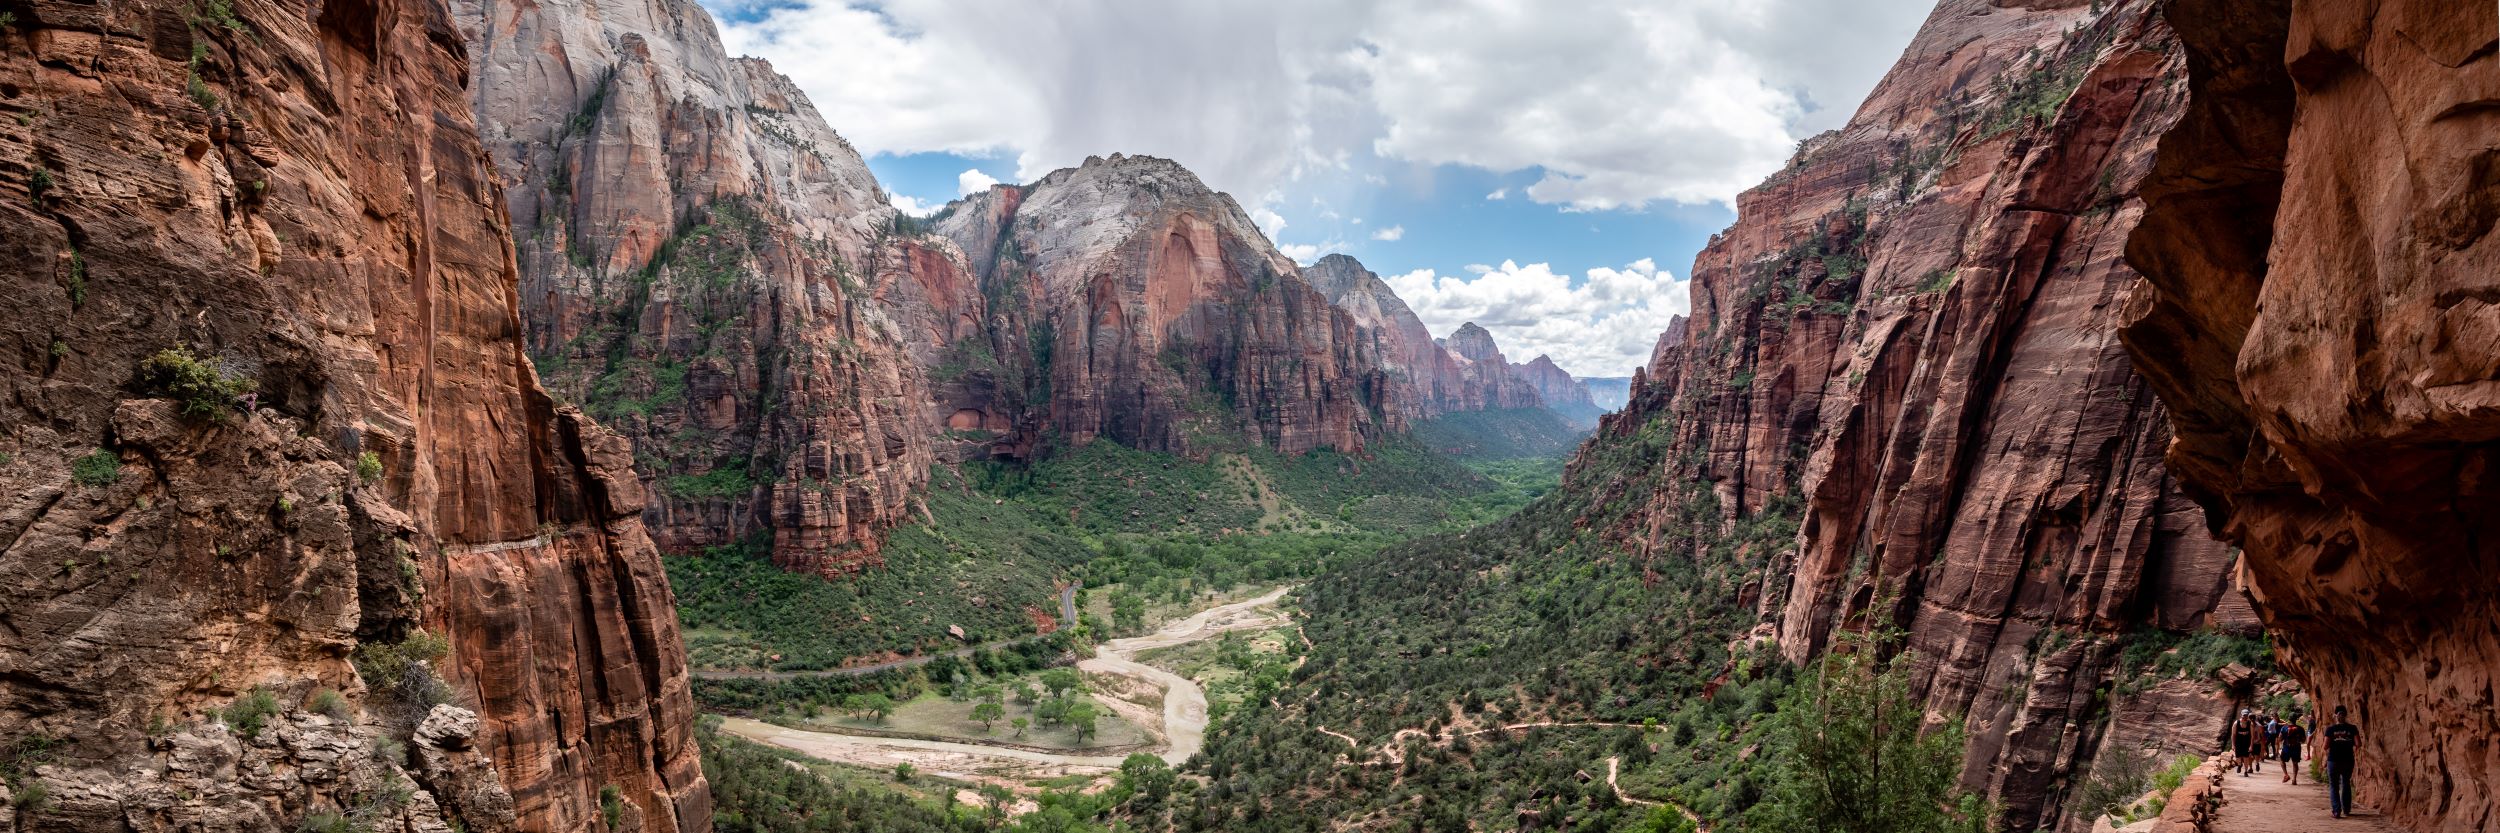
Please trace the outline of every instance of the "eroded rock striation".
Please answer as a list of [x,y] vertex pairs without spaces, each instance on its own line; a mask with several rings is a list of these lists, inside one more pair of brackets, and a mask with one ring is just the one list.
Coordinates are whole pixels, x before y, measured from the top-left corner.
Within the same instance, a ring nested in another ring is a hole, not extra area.
[[[19,4],[0,53],[0,99],[16,117],[0,121],[1,338],[15,346],[0,380],[1,605],[0,710],[18,830],[293,829],[315,813],[349,812],[411,830],[506,829],[553,831],[595,827],[605,787],[643,831],[708,830],[710,801],[691,738],[692,710],[670,592],[640,521],[642,494],[620,440],[542,390],[522,345],[513,251],[493,170],[472,126],[466,54],[445,6],[431,1],[34,3]],[[475,724],[420,741],[434,767],[379,739],[392,692],[369,690],[350,653],[397,642],[421,628],[448,638],[448,653],[431,663]]]
[[2500,13],[2489,4],[2443,2],[2303,3],[2257,0],[2182,0],[2171,9],[2190,81],[2184,115],[2164,137],[2144,188],[2148,211],[2128,243],[2127,258],[2147,277],[2124,337],[2178,425],[2168,459],[2218,534],[2246,550],[2245,572],[2284,663],[2323,704],[2346,704],[2364,729],[2359,801],[2418,831],[2481,831],[2500,824],[2494,658],[2500,654],[2500,496],[2489,476],[2500,441],[2500,141]]
[[728,57],[705,10],[690,1],[650,0],[614,4],[456,0],[456,11],[473,59],[477,116],[510,198],[530,347],[550,385],[626,435],[650,500],[646,518],[660,547],[674,553],[763,539],[783,566],[834,574],[874,565],[883,532],[906,516],[910,497],[927,478],[936,432],[921,368],[906,345],[926,336],[893,317],[874,290],[878,275],[903,269],[960,271],[960,257],[907,230],[857,153],[827,126],[801,91],[759,59]]
[[[1051,173],[1030,186],[999,186],[952,205],[933,222],[935,230],[965,255],[986,303],[986,330],[957,337],[934,376],[960,388],[947,404],[949,424],[995,432],[1040,429],[1071,445],[1104,438],[1140,449],[1189,453],[1204,449],[1210,436],[1242,437],[1287,454],[1327,448],[1355,454],[1402,419],[1377,340],[1362,338],[1356,321],[1303,279],[1294,263],[1277,252],[1236,203],[1169,159],[1115,154]],[[931,322],[961,321],[966,313],[944,310],[914,317]]]
[[2155,141],[2178,120],[2185,90],[2177,41],[2149,2],[1999,3],[1947,0],[1847,126],[1805,142],[1788,168],[1739,198],[1739,219],[1696,258],[1691,321],[1678,323],[1637,378],[1630,405],[1600,430],[1615,443],[1667,430],[1680,454],[1663,490],[1620,531],[1642,552],[1682,535],[1755,566],[1755,581],[1738,592],[1758,610],[1758,625],[1742,638],[1773,643],[1791,660],[1807,660],[1874,622],[1905,629],[1917,686],[1933,715],[1966,720],[1970,738],[1963,780],[2001,800],[2006,830],[2059,826],[2063,796],[2085,776],[2117,713],[2125,742],[2174,750],[2209,743],[2211,718],[2159,722],[2166,707],[2110,701],[2129,639],[2143,630],[2254,630],[2254,614],[2230,582],[2235,553],[2204,535],[2202,516],[2161,464],[2173,428],[2117,338],[2125,300],[2139,279],[2120,254],[2144,211],[2135,186],[2152,168]]

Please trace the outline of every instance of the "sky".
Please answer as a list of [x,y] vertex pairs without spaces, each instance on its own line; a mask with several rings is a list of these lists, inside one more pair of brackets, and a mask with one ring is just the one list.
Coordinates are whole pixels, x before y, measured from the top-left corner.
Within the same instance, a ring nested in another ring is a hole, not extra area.
[[1330,253],[1350,254],[1384,277],[1438,336],[1472,320],[1489,330],[1514,362],[1545,354],[1576,376],[1622,376],[1643,362],[1670,316],[1686,312],[1685,272],[1708,237],[1734,221],[1733,197],[1783,165],[1800,139],[1840,125],[1899,55],[1930,7],[1923,0],[792,0],[707,0],[730,52],[766,58],[797,82],[836,130],[861,151],[899,208],[921,214],[996,182],[1025,183],[1094,155],[1147,154],[1175,159],[1239,201],[1284,253],[1304,264]]

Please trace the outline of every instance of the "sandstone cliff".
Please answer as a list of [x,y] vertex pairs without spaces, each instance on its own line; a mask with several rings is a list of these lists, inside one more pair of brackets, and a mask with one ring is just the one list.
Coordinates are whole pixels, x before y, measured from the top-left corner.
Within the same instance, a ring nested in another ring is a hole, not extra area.
[[2292,3],[2281,0],[2182,0],[2171,7],[2190,81],[2184,115],[2162,140],[2144,189],[2148,210],[2127,245],[2128,260],[2146,275],[2124,338],[2179,425],[2168,463],[2203,505],[2214,531],[2246,550],[2244,570],[2285,664],[2323,704],[2347,704],[2364,732],[2359,800],[2414,830],[2481,831],[2500,824],[2500,730],[2493,683],[2500,673],[2500,495],[2487,476],[2500,446],[2500,192],[2500,71],[2493,4],[2458,2]]
[[942,402],[951,426],[978,430],[998,446],[1030,445],[1016,434],[1043,431],[1074,445],[1101,438],[1148,450],[1188,453],[1208,448],[1210,438],[1243,439],[1290,454],[1326,447],[1357,454],[1382,431],[1398,429],[1413,408],[1398,406],[1376,341],[1361,337],[1355,318],[1331,305],[1261,234],[1238,205],[1168,159],[1115,155],[1054,172],[1030,186],[1001,186],[952,205],[933,224],[966,257],[986,306],[969,303],[910,317],[947,326],[965,318],[992,322],[982,333],[959,330],[939,377],[962,388]]
[[1544,405],[1583,427],[1593,426],[1598,416],[1604,413],[1595,403],[1589,386],[1555,364],[1549,356],[1541,354],[1526,364],[1512,367],[1512,374],[1533,388]]
[[508,193],[522,276],[528,343],[551,385],[627,435],[651,500],[645,517],[662,549],[683,552],[765,536],[778,563],[836,574],[873,565],[883,531],[904,517],[910,496],[926,480],[935,431],[921,369],[905,345],[918,334],[891,317],[871,289],[885,272],[951,265],[942,244],[911,235],[856,152],[827,126],[802,93],[759,59],[727,57],[706,11],[684,0],[634,0],[622,4],[455,0],[473,60],[478,118]]
[[2252,629],[2254,617],[2229,580],[2235,553],[2205,537],[2201,515],[2160,465],[2171,423],[2117,340],[2121,306],[2137,279],[2119,252],[2144,211],[2134,188],[2151,167],[2155,139],[2178,118],[2184,87],[2181,54],[2151,2],[1993,2],[1947,0],[1847,126],[1807,141],[1788,168],[1739,198],[1739,221],[1708,244],[1693,266],[1693,318],[1663,340],[1624,412],[1607,419],[1598,446],[1666,430],[1682,453],[1658,494],[1620,530],[1642,552],[1691,535],[1693,522],[1715,526],[1693,542],[1758,566],[1757,582],[1738,591],[1759,610],[1755,638],[1800,661],[1831,647],[1835,631],[1884,623],[1906,629],[1916,684],[1936,718],[1965,718],[1971,736],[1963,779],[2002,800],[2006,830],[2057,826],[2062,798],[2083,776],[2105,736],[2176,750],[2206,745],[2225,704],[2207,692],[2202,718],[2161,721],[2147,715],[2181,709],[2143,696],[2113,703],[2123,647],[2142,630]]
[[[1506,364],[1482,367],[1444,347],[1385,282],[1348,255],[1330,254],[1300,272],[1334,304],[1354,318],[1363,337],[1373,343],[1398,391],[1394,397],[1408,421],[1454,412],[1536,407],[1541,404],[1534,382],[1508,371]],[[1481,348],[1498,357],[1489,333],[1473,327],[1481,337]]]
[[[619,439],[541,390],[523,347],[512,247],[490,163],[471,125],[466,55],[445,7],[430,0],[94,4],[32,0],[0,36],[0,97],[15,117],[0,121],[1,332],[14,348],[0,379],[1,588],[0,729],[13,810],[0,819],[17,830],[293,829],[313,813],[351,811],[412,830],[584,830],[600,825],[602,789],[615,789],[615,815],[644,831],[708,830],[709,800],[690,734],[693,715],[670,592],[640,521],[642,495]],[[378,717],[394,693],[369,689],[350,652],[397,642],[420,626],[450,639],[439,669],[455,706],[422,714],[431,733]]]

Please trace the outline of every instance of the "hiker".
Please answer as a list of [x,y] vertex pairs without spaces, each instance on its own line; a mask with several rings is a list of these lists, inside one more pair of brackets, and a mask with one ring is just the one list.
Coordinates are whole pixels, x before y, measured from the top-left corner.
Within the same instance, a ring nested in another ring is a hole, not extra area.
[[2308,739],[2308,732],[2296,719],[2283,723],[2278,743],[2279,749],[2278,758],[2281,763],[2282,781],[2297,786],[2299,769],[2303,758],[2304,746]]
[[2279,745],[2283,724],[2270,714],[2262,715],[2263,733],[2259,759],[2257,763],[2259,771],[2262,772],[2263,764],[2279,755]]
[[2347,721],[2347,711],[2345,705],[2336,705],[2333,710],[2335,722],[2324,728],[2322,735],[2325,741],[2325,759],[2331,811],[2334,818],[2343,818],[2353,814],[2352,776],[2356,761],[2356,749],[2360,732],[2357,727]]
[[2254,752],[2255,736],[2251,710],[2243,709],[2237,718],[2232,722],[2229,732],[2229,744],[2233,757],[2234,770],[2246,777],[2249,759]]

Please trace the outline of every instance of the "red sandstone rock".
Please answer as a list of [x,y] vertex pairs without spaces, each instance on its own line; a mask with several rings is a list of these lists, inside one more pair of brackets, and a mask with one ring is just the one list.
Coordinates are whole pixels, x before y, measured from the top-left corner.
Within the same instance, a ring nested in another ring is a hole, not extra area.
[[[152,718],[190,727],[249,687],[266,686],[295,702],[324,686],[368,702],[347,656],[360,640],[395,638],[420,622],[451,639],[444,675],[482,719],[478,736],[526,831],[580,830],[597,817],[599,788],[616,784],[651,832],[708,829],[709,799],[689,732],[693,716],[669,590],[639,519],[640,499],[615,438],[541,391],[526,353],[501,193],[471,123],[466,59],[445,7],[429,0],[335,0],[322,6],[238,0],[233,29],[173,1],[96,4],[37,1],[20,5],[0,56],[1,94],[28,117],[0,120],[0,284],[0,337],[20,348],[0,377],[0,495],[8,637],[0,640],[0,735],[53,734],[120,804],[61,802],[61,817],[21,821],[24,829],[121,829],[130,823],[181,827],[185,804],[162,779],[184,753],[147,744]],[[222,421],[187,415],[133,383],[142,358],[178,345],[248,382],[259,411],[203,402]],[[219,806],[275,816],[234,829],[290,828],[316,795],[254,781]],[[93,454],[113,464],[73,480],[71,460]],[[362,452],[381,465],[370,483],[353,471]]]
[[[1691,322],[1659,346],[1624,412],[1605,421],[1602,434],[1628,437],[1657,420],[1688,451],[1667,482],[1706,482],[1726,523],[1778,514],[1797,519],[1797,536],[1770,556],[1759,609],[1785,655],[1801,661],[1828,648],[1836,630],[1866,628],[1869,617],[1907,629],[1916,683],[1934,716],[1966,719],[1970,738],[1963,779],[2002,801],[2008,830],[2057,826],[2063,785],[2087,771],[2113,706],[2097,694],[2114,680],[2122,637],[2141,628],[2246,627],[2253,622],[2228,586],[2233,553],[2197,531],[2194,513],[2160,464],[2171,426],[2117,339],[2121,305],[2138,280],[2118,254],[2141,212],[2133,186],[2150,169],[2154,142],[2179,115],[2182,62],[2151,2],[2001,4],[1945,1],[1847,126],[1805,142],[1790,167],[1738,199],[1739,219],[1696,258]],[[1664,493],[1623,529],[1638,552],[1685,532],[1667,524],[1683,497]],[[2208,720],[2128,726],[2128,741],[2178,746],[2207,742]]]
[[[1334,304],[1352,316],[1365,337],[1372,341],[1397,392],[1398,411],[1404,423],[1452,412],[1535,407],[1542,404],[1533,380],[1526,379],[1503,363],[1482,366],[1444,347],[1386,283],[1348,255],[1330,254],[1300,272]],[[1482,337],[1479,347],[1498,359],[1490,334],[1474,327]],[[1559,382],[1569,383],[1568,373]]]
[[1104,438],[1142,449],[1188,453],[1202,446],[1193,436],[1247,434],[1263,445],[1292,454],[1326,447],[1357,454],[1381,431],[1390,395],[1376,341],[1361,338],[1356,321],[1308,284],[1229,197],[1207,189],[1192,173],[1165,159],[1116,155],[1052,173],[1031,186],[996,188],[950,207],[936,226],[976,267],[999,306],[988,310],[992,325],[978,344],[958,342],[957,354],[977,358],[966,363],[964,396],[941,406],[965,423],[1048,427],[1072,444]]
[[2168,460],[2204,506],[2216,532],[2246,550],[2244,569],[2284,662],[2322,706],[2347,704],[2364,730],[2359,798],[2415,831],[2482,831],[2500,823],[2500,731],[2493,691],[2500,648],[2500,496],[2487,475],[2500,443],[2500,220],[2500,63],[2494,56],[2498,12],[2488,3],[2395,0],[2340,3],[2185,0],[2171,10],[2192,76],[2184,116],[2164,138],[2145,192],[2149,208],[2126,253],[2147,279],[2124,337],[2180,426]]
[[[459,0],[458,16],[472,50],[480,122],[512,202],[530,344],[553,387],[591,408],[629,438],[652,497],[646,517],[661,548],[684,553],[766,536],[777,563],[833,575],[873,565],[884,531],[907,516],[909,498],[926,479],[939,417],[929,410],[921,366],[905,345],[926,345],[885,315],[894,273],[961,273],[945,247],[905,233],[865,164],[791,83],[758,59],[727,57],[704,9],[678,0],[599,4]],[[934,305],[960,326],[960,280]]]

